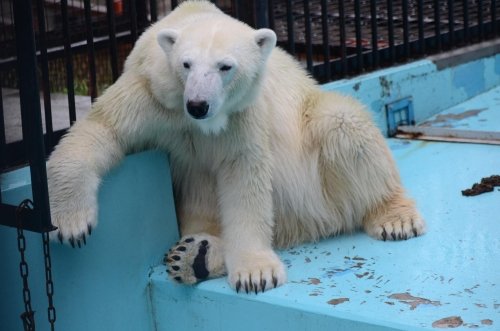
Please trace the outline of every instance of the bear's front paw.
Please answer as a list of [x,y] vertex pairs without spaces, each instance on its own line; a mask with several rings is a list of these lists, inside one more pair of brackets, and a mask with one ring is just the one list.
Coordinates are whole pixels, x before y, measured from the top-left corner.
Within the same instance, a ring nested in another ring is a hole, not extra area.
[[230,253],[230,257],[226,260],[228,272],[228,280],[232,288],[238,292],[243,289],[247,293],[252,291],[256,293],[265,291],[280,286],[286,282],[286,273],[284,265],[274,251],[269,250],[257,252]]
[[206,234],[198,234],[185,236],[165,255],[164,262],[167,266],[167,272],[172,279],[178,282],[186,284],[193,284],[209,278],[219,277],[225,275],[225,268],[223,260],[222,247],[219,238]]
[[80,206],[74,209],[68,208],[55,208],[51,206],[51,216],[52,224],[59,229],[50,232],[50,237],[52,240],[56,240],[62,243],[69,243],[73,248],[76,246],[80,247],[86,244],[86,238],[91,235],[93,229],[97,223],[97,211],[95,207],[90,207],[84,208]]

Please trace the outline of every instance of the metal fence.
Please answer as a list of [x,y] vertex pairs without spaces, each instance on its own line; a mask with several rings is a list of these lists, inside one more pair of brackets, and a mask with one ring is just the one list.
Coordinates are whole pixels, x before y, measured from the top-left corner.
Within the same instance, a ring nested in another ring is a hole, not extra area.
[[[44,160],[67,129],[78,117],[77,105],[83,94],[89,101],[94,99],[119,76],[125,59],[139,35],[153,22],[165,15],[181,1],[166,0],[0,0],[0,82],[2,89],[0,96],[0,171],[28,162],[39,169],[31,173],[43,174],[33,180],[43,186],[38,195],[45,196]],[[336,0],[220,0],[214,2],[227,13],[255,27],[271,27],[278,34],[278,44],[300,60],[317,80],[325,82],[426,56],[433,53],[499,36],[500,28],[499,22],[500,6],[497,1],[466,0],[352,0],[348,1]],[[64,111],[67,118],[62,128],[54,126],[54,98],[64,96]],[[22,130],[22,135],[11,134],[13,130]],[[3,220],[5,215],[3,206],[0,215]]]

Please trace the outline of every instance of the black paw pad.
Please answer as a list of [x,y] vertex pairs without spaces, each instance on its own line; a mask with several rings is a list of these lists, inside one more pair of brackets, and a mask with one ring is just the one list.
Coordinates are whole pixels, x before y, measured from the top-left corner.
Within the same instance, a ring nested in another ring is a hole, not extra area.
[[205,279],[209,276],[209,272],[206,266],[206,257],[207,251],[208,241],[204,240],[200,243],[199,251],[198,249],[198,254],[195,258],[192,266],[193,268],[194,274],[196,278],[201,280]]

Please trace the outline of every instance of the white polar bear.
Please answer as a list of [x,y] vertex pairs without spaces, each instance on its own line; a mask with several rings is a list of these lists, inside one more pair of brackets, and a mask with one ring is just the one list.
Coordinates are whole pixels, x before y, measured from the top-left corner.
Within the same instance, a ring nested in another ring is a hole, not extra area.
[[405,195],[394,162],[382,136],[361,104],[349,97],[323,92],[292,57],[276,47],[276,34],[268,29],[256,30],[226,15],[209,2],[185,2],[141,36],[126,62],[124,73],[95,103],[88,117],[76,123],[54,151],[48,163],[49,188],[53,223],[59,228],[53,235],[61,241],[80,244],[97,224],[97,194],[100,178],[128,153],[146,148],[159,148],[169,151],[178,218],[183,239],[166,255],[169,273],[177,281],[190,284],[206,278],[228,274],[229,284],[236,290],[263,291],[286,282],[285,268],[273,249],[319,239],[362,228],[374,238],[386,240],[406,239],[425,233],[425,224],[411,201]]

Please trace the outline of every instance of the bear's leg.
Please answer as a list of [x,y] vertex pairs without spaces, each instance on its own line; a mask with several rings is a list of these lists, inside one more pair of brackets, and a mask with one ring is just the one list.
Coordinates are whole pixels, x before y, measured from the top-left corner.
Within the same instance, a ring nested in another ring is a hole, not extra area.
[[396,240],[412,238],[425,232],[425,222],[419,214],[412,200],[405,196],[394,160],[382,135],[360,103],[348,97],[327,93],[321,99],[311,116],[310,131],[313,138],[320,146],[320,172],[323,178],[324,186],[323,191],[333,207],[337,217],[342,219],[343,229],[349,231],[362,227],[369,234],[377,239],[388,240]]
[[425,233],[425,223],[415,207],[413,201],[405,197],[403,192],[396,192],[392,197],[366,215],[363,226],[366,232],[374,238],[384,240],[405,240]]
[[221,240],[218,237],[203,233],[191,235],[186,235],[169,250],[165,256],[164,261],[167,266],[167,272],[172,279],[178,282],[186,284],[193,284],[207,279],[220,277],[226,275],[226,269],[224,263]]
[[53,223],[58,229],[49,233],[51,239],[69,243],[73,246],[86,243],[86,237],[90,235],[93,229],[97,224],[97,193],[102,176],[110,169],[120,162],[124,156],[124,152],[117,139],[112,129],[96,121],[85,119],[76,123],[61,141],[52,154],[47,164],[48,185],[50,200],[51,218]]

